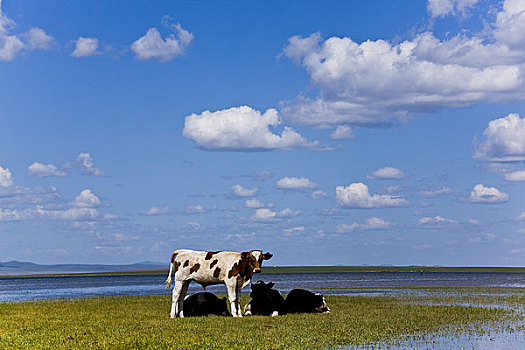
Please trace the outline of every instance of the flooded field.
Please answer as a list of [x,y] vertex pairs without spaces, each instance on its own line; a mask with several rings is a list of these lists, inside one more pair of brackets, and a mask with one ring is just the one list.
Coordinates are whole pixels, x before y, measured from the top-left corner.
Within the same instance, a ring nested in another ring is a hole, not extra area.
[[[413,292],[422,293],[417,287],[506,287],[525,288],[525,274],[521,273],[443,273],[439,272],[429,273],[388,272],[384,273],[285,273],[259,274],[253,277],[254,282],[258,280],[271,281],[275,282],[275,288],[286,294],[290,289],[301,288],[318,291],[328,295],[367,295],[404,294]],[[59,298],[68,298],[113,295],[154,295],[169,294],[164,288],[165,275],[127,275],[125,276],[74,276],[52,277],[25,277],[0,279],[0,302],[16,302],[36,299]],[[213,293],[227,293],[224,285],[208,286],[207,290]],[[191,283],[189,293],[203,291],[199,284]],[[248,286],[242,293],[249,293]]]

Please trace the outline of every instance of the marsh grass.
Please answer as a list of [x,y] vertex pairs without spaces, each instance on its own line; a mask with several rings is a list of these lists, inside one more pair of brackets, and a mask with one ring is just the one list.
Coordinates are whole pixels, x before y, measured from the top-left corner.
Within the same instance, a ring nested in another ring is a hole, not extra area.
[[[502,324],[517,317],[507,310],[483,308],[406,303],[406,298],[349,296],[328,296],[327,301],[332,310],[331,314],[308,314],[267,317],[254,316],[241,318],[221,317],[200,317],[169,320],[170,296],[122,296],[0,304],[0,349],[82,349],[91,348],[116,349],[325,349],[354,344],[369,344],[402,337],[408,334],[423,334],[431,332],[443,332],[482,331],[488,324]],[[248,301],[248,296],[243,296],[242,305]]]

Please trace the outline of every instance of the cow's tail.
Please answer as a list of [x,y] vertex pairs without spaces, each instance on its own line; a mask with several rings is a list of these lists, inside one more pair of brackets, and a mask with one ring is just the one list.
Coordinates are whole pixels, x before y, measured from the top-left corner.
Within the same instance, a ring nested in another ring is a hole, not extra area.
[[178,252],[173,252],[171,256],[171,261],[169,273],[166,281],[166,285],[165,289],[167,289],[170,287],[172,279],[171,278],[173,272],[174,264],[177,253]]

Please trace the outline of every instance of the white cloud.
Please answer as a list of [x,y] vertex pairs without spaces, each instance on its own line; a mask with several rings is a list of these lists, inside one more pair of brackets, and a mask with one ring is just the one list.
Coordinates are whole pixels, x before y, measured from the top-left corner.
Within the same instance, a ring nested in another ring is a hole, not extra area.
[[75,48],[71,55],[73,57],[78,57],[76,58],[91,56],[96,55],[101,53],[98,50],[98,38],[80,37],[75,41]]
[[384,167],[382,168],[377,170],[372,173],[367,175],[367,178],[372,179],[403,179],[407,177],[402,171],[396,168],[390,167]]
[[455,220],[438,216],[434,216],[436,217],[424,217],[420,219],[419,219],[417,224],[424,227],[434,228],[445,227],[458,224],[459,223]]
[[504,175],[505,180],[510,181],[525,181],[525,170],[519,170],[521,171],[517,171],[505,174]]
[[76,197],[74,202],[73,204],[77,207],[88,208],[92,208],[100,206],[100,202],[99,198],[95,195],[93,193],[90,189],[85,189]]
[[87,175],[98,176],[96,177],[103,176],[104,176],[104,174],[100,169],[95,167],[94,164],[93,160],[90,155],[89,153],[80,153],[77,158],[77,162],[79,166],[81,172]]
[[505,117],[496,119],[489,122],[488,126],[483,133],[485,138],[482,142],[474,144],[474,158],[495,161],[516,161],[525,160],[525,118],[520,118],[518,114],[512,113]]
[[185,209],[186,214],[200,214],[208,212],[208,210],[201,205],[188,205]]
[[465,14],[466,10],[473,7],[479,0],[428,0],[427,7],[428,11],[432,17],[445,17],[446,15]]
[[309,179],[304,177],[299,178],[297,177],[284,177],[276,182],[276,187],[281,189],[294,190],[305,190],[317,188],[319,185],[313,182]]
[[286,228],[288,229],[283,229],[283,232],[285,236],[291,236],[302,233],[305,231],[305,227],[303,226],[296,226],[298,227]]
[[442,188],[431,189],[419,191],[415,194],[421,197],[425,197],[429,198],[436,197],[453,193],[453,192],[450,188],[446,187],[440,187]]
[[246,200],[245,205],[246,208],[261,208],[265,207],[265,204],[261,201],[255,198],[251,199]]
[[67,175],[67,173],[63,171],[57,169],[55,165],[51,164],[45,165],[39,162],[35,162],[29,166],[28,169],[29,173],[33,176],[40,177],[62,177]]
[[294,211],[289,208],[287,208],[279,212],[277,212],[267,208],[258,208],[252,217],[252,220],[260,222],[275,222],[279,221],[284,218],[289,218],[294,217],[300,214],[300,211]]
[[[300,96],[294,101],[283,102],[280,113],[291,123],[321,126],[389,124],[406,121],[415,114],[446,108],[467,106],[482,102],[505,102],[525,99],[525,32],[525,14],[525,2],[506,1],[497,16],[496,22],[487,24],[488,32],[472,35],[462,32],[448,39],[440,40],[430,32],[425,32],[396,45],[384,40],[368,40],[358,44],[348,37],[332,37],[325,40],[317,33],[305,38],[298,36],[290,38],[284,50],[285,55],[303,66],[310,77],[311,85],[319,89],[319,96],[313,98]],[[457,10],[460,3],[455,1]]]
[[517,216],[515,220],[520,221],[521,221],[525,220],[525,211],[524,211],[519,215]]
[[337,226],[337,233],[343,233],[350,232],[356,230],[387,230],[393,227],[392,223],[381,218],[376,217],[368,218],[364,224],[353,223],[351,224],[346,224],[344,223]]
[[470,202],[475,203],[487,203],[485,204],[502,203],[508,201],[509,195],[500,191],[494,187],[486,187],[481,184],[476,184],[470,194]]
[[49,36],[45,31],[39,28],[32,28],[27,32],[22,35],[26,42],[26,48],[30,50],[49,50],[52,46],[54,41],[53,37]]
[[176,32],[174,33],[170,33],[164,40],[161,36],[159,32],[156,28],[150,28],[145,35],[137,40],[131,45],[131,49],[135,52],[137,60],[153,60],[163,62],[171,61],[174,58],[183,54],[190,43],[194,38],[193,34],[188,31],[183,29],[179,23],[170,28]]
[[321,190],[316,190],[311,193],[310,197],[314,199],[321,199],[329,197],[327,196],[329,195],[325,192]]
[[0,165],[0,187],[9,187],[13,185],[13,179],[10,170],[7,168],[2,168]]
[[335,140],[353,139],[354,137],[351,127],[347,125],[339,125],[330,135],[331,138]]
[[36,209],[27,208],[22,210],[12,209],[0,209],[0,221],[13,221],[37,219],[62,220],[75,220],[92,219],[98,217],[98,210],[91,208],[77,208],[59,209],[51,210],[45,209],[38,205]]
[[240,197],[249,197],[254,196],[258,192],[258,188],[246,188],[240,185],[236,184],[236,185],[231,186],[231,190],[234,195]]
[[474,219],[468,219],[467,222],[472,225],[475,226],[481,225],[480,224],[480,222],[478,220]]
[[52,45],[54,41],[52,37],[45,33],[45,31],[39,28],[32,28],[26,32],[18,35],[11,33],[11,29],[16,26],[15,22],[10,19],[2,12],[1,5],[1,0],[0,2],[0,61],[11,61],[23,50],[48,50]]
[[336,186],[336,197],[338,201],[343,207],[352,208],[373,208],[396,207],[401,207],[408,206],[410,203],[405,199],[399,196],[383,195],[373,194],[375,195],[370,195],[368,187],[362,183],[353,183],[348,186]]
[[480,236],[474,237],[470,239],[469,238],[469,242],[476,243],[485,243],[490,240],[494,239],[496,236],[496,234],[492,233],[482,233]]
[[161,207],[151,207],[145,211],[141,213],[142,215],[149,216],[153,216],[168,215],[174,213],[174,209],[168,206],[163,206]]
[[242,106],[213,112],[205,111],[198,115],[192,114],[186,117],[183,132],[183,136],[194,140],[200,148],[214,150],[249,150],[253,151],[279,149],[291,149],[301,147],[316,147],[317,143],[310,143],[302,136],[286,125],[280,135],[271,131],[269,127],[277,127],[282,123],[276,109],[268,109],[264,114],[247,106]]

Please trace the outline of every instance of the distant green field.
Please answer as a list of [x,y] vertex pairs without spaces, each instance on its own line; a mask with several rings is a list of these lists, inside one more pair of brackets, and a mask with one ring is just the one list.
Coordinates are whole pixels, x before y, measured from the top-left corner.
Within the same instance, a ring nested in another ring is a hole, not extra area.
[[[263,273],[337,273],[352,272],[356,273],[369,272],[409,272],[413,273],[452,272],[467,272],[490,273],[525,273],[525,267],[449,267],[427,266],[273,266],[261,268]],[[124,275],[168,275],[168,269],[159,269],[157,270],[147,270],[114,272],[88,273],[54,274],[24,275],[18,276],[0,276],[0,278],[33,277],[81,276],[101,276]]]
[[[407,335],[419,336],[441,334],[452,335],[463,333],[488,333],[493,329],[516,323],[520,316],[507,309],[457,306],[452,305],[473,300],[469,294],[457,296],[463,289],[457,289],[453,293],[442,295],[440,291],[436,294],[420,298],[416,296],[384,297],[340,296],[327,296],[327,301],[332,310],[331,314],[302,314],[267,317],[256,316],[240,318],[224,317],[199,317],[179,319],[169,319],[171,299],[169,295],[155,296],[128,296],[106,297],[14,303],[0,303],[0,349],[249,349],[333,349],[339,346],[363,344],[373,344],[379,341],[394,343]],[[490,291],[496,295],[480,291],[474,301],[484,304],[493,304],[497,301],[525,307],[524,291],[508,300],[505,292]],[[240,303],[244,305],[249,299],[244,294]]]

